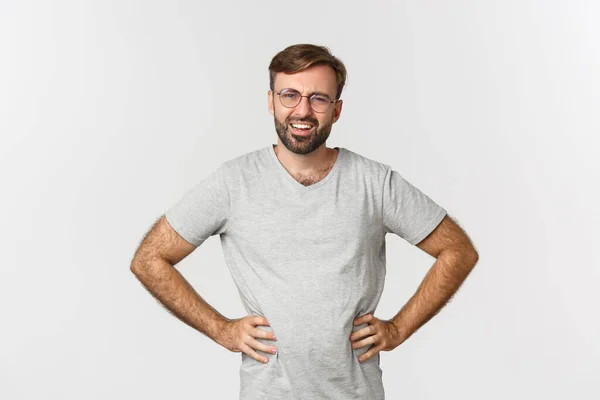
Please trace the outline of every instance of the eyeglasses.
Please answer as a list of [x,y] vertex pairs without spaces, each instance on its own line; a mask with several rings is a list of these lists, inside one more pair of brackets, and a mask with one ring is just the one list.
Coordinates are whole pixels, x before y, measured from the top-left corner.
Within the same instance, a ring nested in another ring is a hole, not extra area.
[[315,112],[320,113],[325,113],[329,108],[332,103],[335,103],[339,100],[332,101],[327,95],[321,94],[313,94],[310,96],[302,96],[297,90],[286,88],[288,89],[283,89],[275,94],[279,95],[280,101],[283,106],[287,108],[293,108],[297,106],[300,102],[303,97],[308,97],[310,106]]

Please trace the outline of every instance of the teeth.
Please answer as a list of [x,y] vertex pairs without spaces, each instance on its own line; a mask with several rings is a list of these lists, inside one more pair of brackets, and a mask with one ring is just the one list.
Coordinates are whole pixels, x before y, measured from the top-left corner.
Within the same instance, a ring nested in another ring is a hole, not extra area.
[[293,124],[291,125],[295,128],[305,129],[309,129],[313,126],[310,125],[298,124]]

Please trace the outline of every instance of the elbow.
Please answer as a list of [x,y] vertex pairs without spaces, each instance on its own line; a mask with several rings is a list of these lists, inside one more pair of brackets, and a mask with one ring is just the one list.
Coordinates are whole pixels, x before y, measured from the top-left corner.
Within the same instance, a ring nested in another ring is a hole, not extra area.
[[133,259],[130,265],[130,271],[139,278],[139,277],[159,273],[166,267],[170,267],[174,266],[170,262],[159,256],[155,253],[146,253],[137,256]]
[[470,272],[478,262],[479,256],[476,251],[470,251],[464,250],[455,250],[453,251],[449,250],[441,253],[440,257],[456,268],[466,271]]
[[470,259],[473,263],[474,266],[478,261],[479,259],[479,255],[477,251],[475,250],[473,250],[469,256]]
[[134,258],[130,264],[130,270],[134,275],[139,276],[142,274],[147,272],[149,268],[151,260],[145,257],[138,256],[134,257]]
[[459,252],[460,256],[461,259],[472,268],[476,265],[479,259],[479,255],[472,243],[469,243],[469,244],[462,247]]
[[130,266],[130,270],[134,275],[139,276],[143,268],[142,263],[134,259],[131,263]]
[[479,259],[479,256],[477,252],[473,252],[464,256],[465,262],[468,266],[469,270],[472,270],[475,266],[477,263]]

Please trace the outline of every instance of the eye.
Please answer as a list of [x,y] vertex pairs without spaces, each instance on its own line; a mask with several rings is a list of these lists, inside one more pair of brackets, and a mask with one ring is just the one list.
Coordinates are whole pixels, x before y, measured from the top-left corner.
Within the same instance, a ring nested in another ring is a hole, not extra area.
[[293,99],[299,96],[299,92],[293,89],[282,89],[281,93],[280,91],[280,96],[287,99]]
[[318,103],[328,103],[330,102],[328,98],[321,96],[314,96],[312,100]]

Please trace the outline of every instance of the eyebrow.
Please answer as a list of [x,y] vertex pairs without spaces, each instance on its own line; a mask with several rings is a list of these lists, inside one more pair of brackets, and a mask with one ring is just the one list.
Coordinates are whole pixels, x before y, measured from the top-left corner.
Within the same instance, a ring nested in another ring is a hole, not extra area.
[[[326,96],[331,99],[331,96],[326,93],[318,91],[314,91],[316,92],[309,93],[309,96],[311,96],[315,94],[322,95]],[[299,93],[301,92],[296,89],[292,88],[287,87],[289,88],[283,88],[278,91],[280,92],[285,89],[290,89],[295,91]]]

